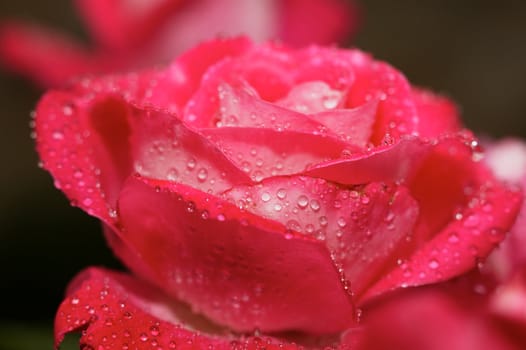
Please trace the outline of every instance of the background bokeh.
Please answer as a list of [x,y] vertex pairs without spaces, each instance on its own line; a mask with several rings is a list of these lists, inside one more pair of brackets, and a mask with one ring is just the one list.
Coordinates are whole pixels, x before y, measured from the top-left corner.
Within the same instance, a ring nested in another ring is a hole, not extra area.
[[[453,98],[461,106],[465,125],[482,135],[498,138],[506,136],[526,137],[526,0],[502,0],[498,2],[482,0],[362,0],[363,26],[352,43],[401,69],[414,84],[432,88]],[[104,243],[98,223],[78,209],[70,207],[63,194],[54,188],[50,176],[36,166],[38,161],[30,136],[29,114],[42,92],[27,81],[0,69],[0,160],[0,291],[3,299],[0,311],[0,349],[51,349],[51,330],[54,313],[61,300],[66,283],[80,270],[89,265],[120,266]],[[38,1],[30,0],[0,1],[0,19],[16,17],[35,21],[67,31],[81,38],[86,37],[75,14],[70,0]]]

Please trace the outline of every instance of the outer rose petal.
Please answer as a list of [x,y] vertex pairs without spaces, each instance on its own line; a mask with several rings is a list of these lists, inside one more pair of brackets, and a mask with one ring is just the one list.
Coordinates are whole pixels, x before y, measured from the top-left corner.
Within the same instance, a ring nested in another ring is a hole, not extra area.
[[[280,36],[286,42],[294,46],[303,46],[314,42],[320,44],[333,44],[347,38],[356,31],[356,25],[359,21],[359,15],[356,7],[351,1],[317,0],[284,0],[279,3],[282,7],[281,25],[282,27]],[[316,26],[304,25],[307,23],[316,23]]]
[[[298,349],[298,345],[281,341],[271,337],[236,337],[227,333],[227,331],[194,316],[187,307],[171,300],[152,287],[130,276],[101,269],[90,268],[78,275],[69,288],[68,295],[59,308],[55,321],[55,348],[59,346],[66,334],[83,329],[80,344],[81,349],[97,349],[101,346],[108,350],[137,349],[204,349],[211,348],[220,350],[235,349],[253,350],[266,348],[275,350],[284,349],[289,350]],[[201,330],[209,333],[202,335]]]
[[[121,229],[117,233],[127,244],[123,248],[137,250],[137,255],[125,262],[135,270],[144,271],[144,264],[149,268],[149,274],[142,276],[177,298],[188,302],[199,312],[220,323],[238,331],[251,331],[257,328],[263,331],[298,330],[316,334],[335,333],[353,324],[353,309],[348,292],[324,245],[317,241],[300,235],[290,236],[282,225],[242,211],[234,205],[202,192],[179,184],[149,180],[147,184],[137,179],[130,179],[122,191],[118,209]],[[119,247],[114,247],[121,258],[131,257],[128,251],[118,251]]]
[[77,7],[93,37],[104,47],[116,50],[125,50],[139,47],[147,41],[158,32],[162,25],[184,2],[183,0],[165,0],[147,1],[141,0],[137,1],[133,0],[75,0]]
[[436,350],[448,349],[455,350],[475,349],[488,350],[498,349],[507,350],[517,350],[522,348],[509,340],[490,317],[484,314],[482,301],[477,309],[466,307],[476,295],[469,295],[463,294],[461,298],[455,295],[436,290],[423,288],[396,294],[364,310],[363,329],[361,335],[361,345],[355,349],[362,350],[383,350],[396,349],[419,350],[423,349]]
[[346,55],[351,62],[355,73],[355,80],[351,87],[348,98],[348,107],[355,107],[377,98],[379,103],[374,132],[372,138],[373,143],[378,144],[387,136],[397,139],[404,135],[411,135],[417,133],[419,129],[419,121],[415,103],[412,99],[411,87],[404,75],[386,63],[373,61],[371,57],[356,50],[343,52],[342,55]]
[[[448,279],[469,270],[488,255],[494,247],[504,239],[506,231],[512,224],[519,210],[521,198],[520,193],[512,191],[492,179],[482,167],[474,169],[474,175],[480,177],[476,180],[481,181],[469,198],[468,205],[462,208],[461,214],[457,214],[457,219],[450,218],[447,225],[443,227],[425,242],[421,241],[422,227],[416,229],[414,240],[413,254],[406,259],[408,252],[400,252],[401,259],[399,268],[385,273],[381,280],[367,292],[361,302],[399,285],[408,286],[424,284]],[[423,208],[421,203],[422,215],[424,221],[429,208]]]
[[56,86],[61,85],[73,78],[84,75],[98,73],[116,67],[116,63],[109,57],[104,58],[100,55],[90,53],[83,47],[61,34],[23,23],[4,23],[0,29],[0,59],[2,64],[16,72],[33,79],[39,84],[45,86]]
[[443,134],[452,133],[460,130],[461,126],[457,106],[451,101],[445,97],[437,95],[430,91],[412,88],[412,97],[416,105],[419,120],[418,129],[419,135],[422,137],[437,137]]

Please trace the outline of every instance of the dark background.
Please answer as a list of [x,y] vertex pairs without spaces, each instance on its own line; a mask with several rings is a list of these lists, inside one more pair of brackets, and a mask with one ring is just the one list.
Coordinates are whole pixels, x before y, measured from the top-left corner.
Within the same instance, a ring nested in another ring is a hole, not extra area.
[[[450,96],[462,107],[463,119],[466,125],[480,134],[497,138],[508,136],[526,137],[526,1],[518,0],[483,1],[479,0],[363,0],[362,5],[364,17],[362,27],[354,41],[355,45],[394,65],[404,72],[414,84],[427,87]],[[2,297],[0,312],[0,348],[17,349],[51,349],[51,330],[53,317],[67,283],[78,271],[89,265],[119,266],[106,246],[98,223],[78,209],[70,207],[63,194],[54,188],[50,176],[36,166],[38,161],[29,132],[29,115],[41,92],[30,83],[0,68],[0,170],[0,290]],[[16,17],[35,21],[67,31],[81,38],[86,37],[75,14],[70,0],[39,1],[29,0],[0,2],[0,19]]]

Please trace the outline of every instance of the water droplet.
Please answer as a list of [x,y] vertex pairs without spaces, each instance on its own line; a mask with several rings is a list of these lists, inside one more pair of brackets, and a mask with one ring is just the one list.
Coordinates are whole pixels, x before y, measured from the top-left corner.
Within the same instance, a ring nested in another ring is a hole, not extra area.
[[467,217],[463,224],[465,228],[466,227],[469,228],[478,226],[480,222],[478,216],[474,215]]
[[187,163],[186,165],[189,170],[193,170],[195,168],[196,164],[196,160],[194,158],[190,158]]
[[216,218],[217,220],[222,222],[226,220],[226,218],[224,214],[218,214]]
[[270,194],[267,192],[263,192],[261,196],[261,200],[264,202],[268,202],[271,198]]
[[344,218],[343,217],[339,217],[341,218],[338,218],[337,222],[338,226],[340,226],[342,228],[346,226],[346,222]]
[[448,238],[448,242],[454,244],[459,242],[459,238],[457,233],[455,232],[451,232],[453,233],[450,233]]
[[332,109],[336,108],[339,102],[339,96],[337,95],[331,95],[324,98],[322,104],[323,102],[323,107],[327,109]]
[[188,213],[192,213],[194,212],[196,207],[194,203],[190,201],[190,202],[187,203],[186,209]]
[[284,188],[280,188],[279,190],[278,188],[277,194],[276,194],[279,199],[284,199],[286,196],[286,190]]
[[327,226],[328,222],[328,220],[326,216],[321,216],[320,218],[319,216],[319,221],[320,225],[324,227],[325,226]]
[[208,174],[208,171],[204,168],[202,168],[198,171],[197,176],[197,177],[200,182],[204,182],[207,178]]
[[282,205],[278,203],[277,202],[274,206],[274,210],[279,212],[280,211],[282,210]]
[[299,222],[295,220],[289,220],[288,222],[287,220],[286,227],[289,229],[295,231],[300,232],[302,228]]
[[155,337],[159,335],[160,333],[159,327],[157,326],[151,326],[150,329],[150,334]]
[[167,179],[171,181],[175,181],[179,177],[179,173],[177,169],[175,168],[170,168],[167,173]]
[[305,227],[305,231],[310,234],[311,233],[313,233],[315,229],[314,225],[310,224],[307,224]]
[[60,131],[56,131],[52,133],[52,138],[55,140],[63,140],[64,138],[64,134]]
[[72,115],[74,110],[73,111],[73,107],[69,104],[67,104],[63,106],[63,114],[66,116],[70,116]]
[[431,259],[429,262],[428,267],[434,270],[436,270],[439,266],[439,264],[438,260],[434,259]]
[[310,201],[310,208],[314,211],[316,212],[317,211],[320,209],[320,204],[318,200],[314,199]]
[[308,198],[304,195],[302,195],[298,197],[297,204],[299,208],[303,209],[307,207],[308,203]]
[[79,299],[77,298],[72,298],[71,300],[71,304],[74,305],[75,305],[79,304]]
[[146,342],[148,339],[148,337],[146,333],[141,333],[139,337],[139,338],[142,342]]

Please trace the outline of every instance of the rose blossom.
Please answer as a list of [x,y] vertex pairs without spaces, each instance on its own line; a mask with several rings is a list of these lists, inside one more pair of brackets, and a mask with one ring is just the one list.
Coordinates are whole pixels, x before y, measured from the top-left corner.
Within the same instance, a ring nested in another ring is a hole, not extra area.
[[[241,337],[233,346],[225,329],[235,332],[300,332],[313,335],[337,334],[346,330],[341,347],[350,346],[359,313],[355,309],[392,290],[444,281],[470,270],[500,242],[516,216],[521,196],[496,180],[480,159],[479,144],[469,131],[461,129],[455,106],[445,98],[411,86],[400,72],[360,51],[318,47],[295,50],[273,44],[256,45],[244,38],[210,41],[187,52],[163,69],[83,80],[67,89],[47,92],[36,109],[37,146],[44,167],[52,173],[56,183],[75,204],[103,221],[109,244],[136,277],[98,269],[87,270],[73,282],[56,318],[57,343],[69,331],[88,327],[80,342],[95,347],[103,343],[114,348],[154,342],[164,348],[187,341],[224,348],[279,344],[277,338]],[[189,313],[170,307],[170,300],[181,300],[219,326],[205,336],[193,333]]]
[[[52,30],[21,22],[5,22],[0,31],[0,61],[8,68],[24,75],[45,87],[60,86],[74,77],[95,73],[123,71],[165,62],[201,41],[218,34],[229,35],[245,34],[259,41],[279,38],[290,45],[301,46],[312,43],[331,44],[348,40],[356,30],[358,19],[357,10],[352,2],[347,0],[157,0],[74,0],[76,7],[85,24],[93,42],[90,47]],[[316,22],[316,26],[304,24]]]

